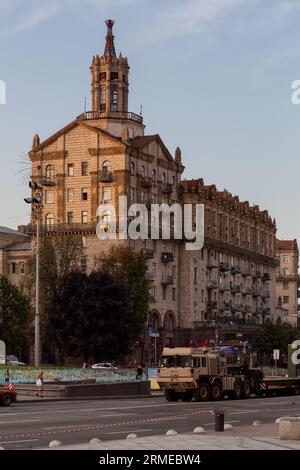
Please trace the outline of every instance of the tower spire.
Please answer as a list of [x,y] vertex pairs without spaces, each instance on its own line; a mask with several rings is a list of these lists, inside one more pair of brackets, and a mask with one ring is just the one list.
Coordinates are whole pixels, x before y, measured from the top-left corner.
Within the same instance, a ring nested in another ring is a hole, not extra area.
[[106,20],[107,29],[106,44],[104,54],[104,56],[108,56],[111,57],[116,58],[116,53],[114,44],[114,40],[113,29],[114,21],[110,19],[108,20]]

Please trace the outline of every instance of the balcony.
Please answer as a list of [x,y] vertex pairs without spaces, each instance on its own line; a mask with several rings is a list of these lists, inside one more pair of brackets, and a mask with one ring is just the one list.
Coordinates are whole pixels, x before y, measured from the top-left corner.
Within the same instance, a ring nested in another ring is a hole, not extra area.
[[252,309],[250,305],[244,305],[242,309],[243,312],[246,313],[251,313],[252,311]]
[[230,267],[228,263],[224,262],[220,262],[220,266],[219,264],[220,270],[221,272],[225,272],[230,271]]
[[219,264],[217,260],[208,260],[207,264],[207,268],[210,269],[214,268],[218,268]]
[[263,298],[270,298],[270,293],[267,289],[263,289],[261,294]]
[[242,276],[247,277],[252,275],[251,269],[247,268],[243,268],[242,271]]
[[255,297],[259,297],[262,296],[262,289],[260,288],[254,288],[253,292],[253,296]]
[[264,308],[263,310],[263,314],[266,315],[271,315],[271,309],[269,308]]
[[254,291],[255,290],[251,287],[243,287],[242,290],[242,294],[245,295],[252,295]]
[[173,190],[173,187],[171,183],[167,183],[162,185],[162,193],[165,194],[171,194]]
[[165,285],[163,286],[174,284],[174,279],[172,275],[163,275],[161,281],[162,285]]
[[152,178],[148,177],[142,177],[141,184],[142,188],[151,188],[153,184],[153,182]]
[[106,170],[101,170],[99,173],[99,182],[104,183],[114,182],[113,181],[113,173]]
[[241,293],[241,286],[239,285],[232,285],[231,288],[232,293],[236,294],[237,293]]
[[224,301],[221,305],[221,306],[220,308],[224,310],[229,310],[231,306],[231,302],[228,302]]
[[134,113],[130,112],[115,111],[107,112],[103,112],[95,111],[97,112],[90,111],[88,112],[83,113],[77,117],[77,120],[94,120],[111,118],[116,119],[121,119],[132,120],[139,123],[139,124],[143,124],[143,117]]
[[41,184],[44,186],[54,186],[56,185],[56,181],[54,177],[51,177],[43,176],[41,180]]
[[161,261],[164,262],[172,262],[174,261],[174,257],[173,253],[169,252],[162,252],[161,255]]
[[214,280],[209,280],[207,283],[207,288],[208,290],[217,289],[218,287],[218,281]]
[[242,273],[241,272],[241,267],[238,265],[233,266],[231,268],[231,272],[233,275],[238,274]]
[[207,309],[211,310],[212,309],[216,309],[218,305],[217,301],[209,301],[207,304]]
[[142,256],[146,259],[149,259],[154,258],[154,250],[145,248],[141,250],[141,252]]
[[221,292],[228,291],[230,290],[230,288],[229,284],[224,283],[220,283],[220,284],[219,288]]
[[231,304],[231,310],[234,311],[241,311],[242,307],[243,306],[239,303],[235,303]]
[[262,280],[265,281],[269,281],[271,280],[271,276],[270,273],[263,273]]
[[155,276],[153,272],[147,272],[146,275],[146,277],[148,281],[153,281],[155,280]]

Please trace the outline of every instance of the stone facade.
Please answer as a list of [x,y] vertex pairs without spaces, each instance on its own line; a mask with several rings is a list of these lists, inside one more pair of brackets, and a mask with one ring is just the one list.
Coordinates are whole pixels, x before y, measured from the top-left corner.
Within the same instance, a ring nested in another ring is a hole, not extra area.
[[299,308],[298,303],[299,273],[298,275],[299,253],[297,240],[277,240],[276,247],[276,254],[279,264],[276,271],[276,305],[277,303],[276,311],[279,319],[283,322],[289,323],[294,326],[298,326],[298,312]]
[[[151,203],[205,204],[205,242],[203,250],[187,251],[183,240],[124,240],[116,243],[127,243],[135,249],[142,252],[147,260],[149,276],[152,281],[152,293],[153,301],[144,340],[142,346],[153,360],[157,360],[160,347],[167,344],[218,339],[245,338],[267,319],[272,320],[275,310],[275,272],[277,264],[275,249],[276,225],[267,212],[240,200],[226,191],[218,191],[214,185],[207,187],[201,179],[182,182],[183,165],[180,148],[172,156],[159,135],[145,135],[145,127],[142,116],[128,111],[128,78],[129,68],[127,58],[116,56],[112,31],[113,22],[109,20],[104,56],[94,56],[91,67],[92,85],[91,93],[92,111],[84,113],[42,143],[38,135],[34,136],[32,149],[29,154],[32,162],[32,179],[43,184],[42,233],[51,237],[58,233],[79,233],[82,237],[83,269],[91,270],[100,252],[116,241],[101,241],[96,237],[97,209],[100,204],[108,206],[100,218],[105,224],[112,220],[111,205],[118,211],[119,196],[126,195],[129,203],[140,202],[150,207]],[[35,225],[34,218],[29,229],[34,235]]]

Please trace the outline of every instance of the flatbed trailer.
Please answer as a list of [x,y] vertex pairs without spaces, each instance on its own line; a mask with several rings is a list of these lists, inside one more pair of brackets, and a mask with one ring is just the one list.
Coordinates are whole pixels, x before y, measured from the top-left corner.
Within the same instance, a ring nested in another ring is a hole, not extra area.
[[300,395],[300,377],[293,377],[271,376],[265,376],[260,382],[259,386],[262,394],[266,396],[282,392],[286,392],[288,394]]

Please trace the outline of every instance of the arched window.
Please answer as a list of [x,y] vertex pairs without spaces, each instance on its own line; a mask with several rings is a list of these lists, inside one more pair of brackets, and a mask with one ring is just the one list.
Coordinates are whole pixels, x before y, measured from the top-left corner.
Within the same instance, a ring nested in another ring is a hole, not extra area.
[[158,332],[158,330],[160,326],[160,322],[159,313],[155,311],[154,311],[152,312],[151,312],[148,325],[149,325],[149,328],[151,328],[152,332]]
[[167,312],[165,315],[164,320],[164,328],[168,331],[173,331],[174,329],[174,317],[172,313],[171,312]]
[[106,223],[107,223],[111,222],[112,218],[112,215],[110,211],[104,211],[102,215],[102,221]]
[[54,215],[52,214],[47,214],[45,219],[46,225],[46,227],[53,227],[54,223]]
[[152,179],[155,183],[156,179],[156,172],[154,168],[152,171]]
[[143,179],[145,176],[145,166],[142,166],[141,169],[141,175]]
[[112,171],[112,165],[110,161],[104,161],[102,165],[102,169],[103,171],[108,173]]
[[162,180],[163,184],[166,184],[166,179],[167,181],[166,174],[164,171],[162,174]]
[[134,177],[135,173],[135,164],[132,160],[130,163],[130,169],[131,175],[133,175]]
[[45,169],[45,177],[50,179],[54,179],[55,174],[54,173],[54,166],[52,165],[47,165]]

